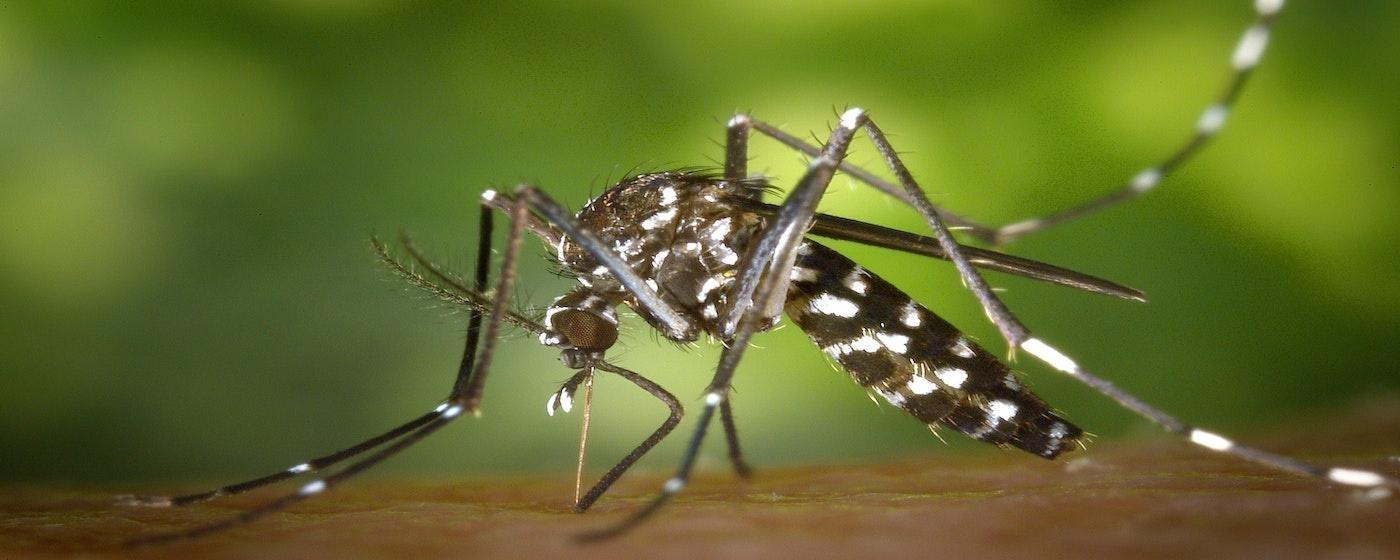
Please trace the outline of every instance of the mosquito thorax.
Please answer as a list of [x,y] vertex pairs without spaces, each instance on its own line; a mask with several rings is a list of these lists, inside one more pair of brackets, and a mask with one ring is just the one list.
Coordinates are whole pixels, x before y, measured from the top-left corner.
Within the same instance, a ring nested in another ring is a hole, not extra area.
[[[718,320],[728,303],[729,289],[749,245],[761,229],[764,219],[725,201],[742,190],[754,188],[751,183],[725,180],[697,173],[671,172],[642,175],[623,180],[590,202],[577,215],[578,221],[626,261],[664,301],[688,317],[697,326],[689,331],[667,335],[677,341],[695,341],[701,332],[718,333]],[[606,301],[628,305],[649,323],[665,332],[655,317],[635,301],[606,268],[575,243],[566,239],[555,248],[562,268],[576,276],[583,290]]]

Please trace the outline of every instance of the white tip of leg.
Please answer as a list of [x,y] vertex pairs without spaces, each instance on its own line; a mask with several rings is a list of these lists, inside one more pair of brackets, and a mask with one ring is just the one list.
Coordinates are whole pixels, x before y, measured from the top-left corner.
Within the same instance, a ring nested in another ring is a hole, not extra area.
[[685,486],[685,481],[680,478],[671,478],[663,485],[663,492],[667,494],[673,494],[680,491]]
[[446,419],[450,419],[460,415],[463,409],[461,405],[452,405],[443,411],[442,418]]
[[1160,170],[1156,168],[1149,168],[1140,172],[1131,179],[1130,184],[1131,189],[1139,193],[1145,192],[1150,190],[1158,184],[1162,178],[1162,174]]
[[486,190],[481,193],[481,199],[484,201],[493,201],[498,195],[497,191],[491,190]]
[[292,467],[288,469],[288,473],[297,474],[308,472],[312,470],[310,464],[306,463],[303,463]]
[[1066,373],[1075,374],[1079,373],[1079,367],[1072,359],[1037,338],[1030,338],[1021,344],[1022,349],[1057,369]]
[[325,490],[326,486],[325,482],[321,480],[317,480],[309,483],[302,487],[298,492],[298,494],[305,496],[317,494]]
[[1282,8],[1284,4],[1284,0],[1255,0],[1255,8],[1258,14],[1262,16],[1271,16],[1277,14]]
[[1235,69],[1244,70],[1251,68],[1258,63],[1268,43],[1269,33],[1267,28],[1259,25],[1254,25],[1247,29],[1241,38],[1232,56],[1232,62]]
[[749,124],[751,120],[749,116],[744,114],[736,114],[727,122],[726,127],[732,128]]
[[723,399],[721,394],[717,392],[711,392],[706,395],[705,400],[706,405],[711,406],[716,406],[720,404]]
[[1224,106],[1217,104],[1213,104],[1203,111],[1197,123],[1197,132],[1204,135],[1212,135],[1219,131],[1226,121],[1228,114],[1228,109]]
[[1340,468],[1330,468],[1326,476],[1331,480],[1338,483],[1355,486],[1370,487],[1379,486],[1383,484],[1385,480],[1380,474],[1368,471]]
[[434,409],[434,412],[436,412],[440,413],[447,409],[449,405],[448,403],[442,403]]
[[846,129],[851,130],[855,129],[859,123],[859,119],[864,115],[864,111],[859,108],[851,108],[843,113],[840,118],[840,126]]
[[1215,451],[1226,451],[1235,446],[1234,443],[1228,439],[1216,434],[1202,430],[1196,429],[1190,433],[1190,440],[1196,444]]

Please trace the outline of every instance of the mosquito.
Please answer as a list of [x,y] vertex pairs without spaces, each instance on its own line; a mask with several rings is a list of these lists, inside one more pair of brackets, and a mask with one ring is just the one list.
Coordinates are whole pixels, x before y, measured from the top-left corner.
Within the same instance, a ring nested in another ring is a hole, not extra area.
[[[262,477],[197,494],[169,497],[127,497],[128,504],[182,506],[244,492],[361,458],[261,506],[219,523],[139,539],[140,544],[193,537],[244,524],[319,494],[398,453],[465,414],[478,414],[500,331],[509,326],[535,334],[543,345],[557,349],[565,366],[577,372],[547,399],[548,412],[571,409],[575,393],[599,372],[617,374],[661,401],[671,412],[658,428],[575,500],[575,511],[586,511],[620,477],[679,424],[683,407],[676,397],[642,375],[606,361],[605,356],[618,340],[618,306],[625,306],[669,340],[687,344],[708,335],[724,345],[680,465],[649,503],[608,527],[580,536],[585,540],[614,537],[638,526],[686,486],[707,431],[718,413],[735,471],[747,474],[729,396],[736,371],[754,336],[773,328],[784,314],[858,384],[931,427],[946,427],[977,440],[1051,459],[1077,446],[1085,433],[1029,390],[1002,361],[896,287],[811,237],[848,240],[950,261],[1014,354],[1018,349],[1195,445],[1279,470],[1384,494],[1400,486],[1400,480],[1375,471],[1317,465],[1235,443],[1225,436],[1186,423],[1116,387],[1026,328],[986,283],[978,269],[1007,273],[1131,300],[1143,300],[1140,292],[1102,279],[1039,262],[958,243],[949,230],[956,228],[983,242],[1001,244],[1136,197],[1150,191],[1218,134],[1245,82],[1262,57],[1282,0],[1255,0],[1255,15],[1233,51],[1226,88],[1202,113],[1191,136],[1174,152],[1102,197],[1045,217],[992,228],[933,205],[873,119],[859,107],[844,111],[823,145],[809,143],[742,113],[728,120],[723,174],[680,171],[643,174],[618,182],[574,214],[534,185],[482,193],[476,269],[469,283],[440,268],[404,237],[401,243],[411,262],[400,261],[376,238],[372,247],[392,270],[432,294],[469,310],[465,352],[451,392],[436,408],[365,442]],[[933,236],[921,235],[816,212],[818,204],[838,170],[916,210]],[[539,321],[507,306],[516,278],[521,246],[528,233],[552,248],[562,269],[580,285],[555,299]],[[778,205],[762,201],[771,186],[748,174],[748,141],[755,132],[810,157],[808,168]],[[889,182],[844,160],[851,142],[863,131],[896,181]],[[487,291],[495,213],[509,217],[495,288]]]

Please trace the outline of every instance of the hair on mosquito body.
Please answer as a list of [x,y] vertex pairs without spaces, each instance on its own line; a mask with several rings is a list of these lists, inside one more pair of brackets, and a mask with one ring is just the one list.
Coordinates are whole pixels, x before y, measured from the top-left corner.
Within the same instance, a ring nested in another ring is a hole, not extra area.
[[[983,277],[982,270],[1012,275],[1129,301],[1144,301],[1142,292],[1095,276],[957,241],[952,231],[985,245],[998,246],[1138,197],[1160,187],[1223,129],[1246,81],[1263,56],[1282,0],[1255,0],[1254,15],[1227,58],[1226,86],[1201,110],[1188,138],[1163,158],[1133,172],[1101,196],[1059,211],[998,226],[984,224],[932,203],[874,117],[859,107],[842,110],[827,135],[810,143],[746,112],[726,119],[722,171],[709,173],[690,168],[627,175],[572,212],[533,184],[480,194],[476,257],[469,277],[455,275],[421,252],[407,235],[400,237],[401,258],[376,237],[371,246],[381,261],[409,284],[469,313],[463,357],[449,395],[422,415],[357,445],[254,479],[187,496],[127,497],[134,505],[173,506],[193,504],[316,473],[298,489],[223,522],[139,539],[142,544],[197,536],[241,525],[319,494],[398,453],[460,417],[479,415],[490,368],[505,330],[525,331],[556,352],[571,376],[543,401],[549,415],[589,402],[594,376],[617,375],[659,401],[670,413],[655,430],[584,492],[580,467],[574,511],[586,511],[643,456],[674,431],[683,416],[683,403],[660,385],[609,360],[627,318],[662,339],[684,346],[709,337],[722,344],[678,467],[649,502],[615,523],[581,536],[584,541],[611,538],[637,527],[686,487],[709,428],[717,415],[733,470],[742,477],[751,471],[740,445],[731,392],[736,371],[756,337],[787,319],[860,387],[927,426],[1050,461],[1082,447],[1087,432],[1031,390],[1006,362],[887,280],[817,239],[848,241],[950,262],[1011,353],[1028,357],[1102,395],[1191,445],[1281,471],[1385,495],[1400,485],[1400,480],[1379,471],[1311,463],[1240,444],[1230,437],[1185,422],[1123,390],[1021,322]],[[820,212],[819,203],[837,173],[918,212],[925,231],[916,233]],[[522,249],[527,238],[537,238],[560,273],[575,284],[536,313],[515,299]],[[749,142],[754,136],[774,142],[807,159],[804,173],[785,190],[749,172]],[[845,160],[853,141],[862,135],[872,144],[889,179]],[[504,237],[495,263],[496,220],[504,215]]]

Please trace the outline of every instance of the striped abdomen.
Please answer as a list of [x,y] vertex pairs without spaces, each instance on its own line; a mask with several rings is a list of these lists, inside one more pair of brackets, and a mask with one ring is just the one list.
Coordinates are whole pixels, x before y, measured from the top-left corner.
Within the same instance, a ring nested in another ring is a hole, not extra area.
[[863,269],[837,251],[808,240],[799,250],[785,311],[818,346],[845,369],[856,382],[933,427],[943,425],[984,442],[1009,445],[1051,459],[1076,442],[1082,431],[1055,413],[1019,381],[1018,377],[995,357],[966,338],[956,328],[917,303],[894,286]]

